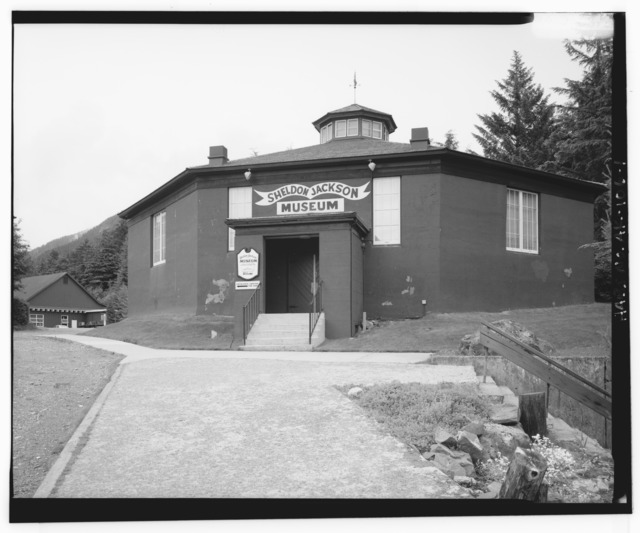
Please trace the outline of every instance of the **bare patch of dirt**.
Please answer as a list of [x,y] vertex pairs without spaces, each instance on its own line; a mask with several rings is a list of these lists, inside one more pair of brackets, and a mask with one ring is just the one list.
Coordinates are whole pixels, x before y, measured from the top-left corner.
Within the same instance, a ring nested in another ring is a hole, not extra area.
[[45,337],[29,331],[14,332],[13,359],[13,391],[12,416],[13,428],[12,453],[13,497],[32,497],[67,442],[101,391],[108,382],[123,356],[64,340]]

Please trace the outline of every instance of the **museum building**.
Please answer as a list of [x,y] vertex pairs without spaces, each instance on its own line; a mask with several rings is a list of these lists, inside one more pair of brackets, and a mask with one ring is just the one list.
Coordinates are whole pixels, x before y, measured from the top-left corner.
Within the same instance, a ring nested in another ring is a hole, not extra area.
[[307,314],[314,304],[322,306],[326,338],[352,337],[362,325],[364,312],[368,318],[396,319],[422,317],[428,312],[487,311],[586,303],[594,300],[593,253],[580,246],[593,241],[593,202],[605,190],[602,185],[538,171],[432,145],[426,127],[413,128],[410,143],[395,143],[388,139],[397,127],[391,114],[354,104],[328,113],[312,123],[320,137],[317,145],[230,161],[225,146],[210,147],[207,165],[190,167],[119,214],[128,221],[129,314],[176,313],[234,315],[237,339],[243,337],[243,309],[249,301],[262,314]]

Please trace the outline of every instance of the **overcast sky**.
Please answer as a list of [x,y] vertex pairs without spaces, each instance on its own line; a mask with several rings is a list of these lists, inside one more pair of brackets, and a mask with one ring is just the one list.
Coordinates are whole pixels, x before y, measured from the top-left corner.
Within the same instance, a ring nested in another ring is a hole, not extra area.
[[319,139],[311,123],[326,112],[353,103],[353,71],[358,79],[357,103],[392,114],[399,127],[389,140],[408,143],[411,128],[427,126],[433,140],[443,142],[448,129],[456,132],[461,150],[478,149],[472,136],[479,114],[496,110],[490,91],[507,75],[514,49],[519,51],[538,82],[558,101],[551,88],[564,85],[563,78],[580,79],[581,69],[564,51],[563,40],[612,33],[612,23],[604,16],[546,14],[525,26],[386,26],[54,25],[15,25],[14,54],[14,213],[21,221],[22,234],[33,249],[55,238],[84,230],[121,211],[190,166],[207,164],[208,146],[225,144],[231,159],[317,144]]

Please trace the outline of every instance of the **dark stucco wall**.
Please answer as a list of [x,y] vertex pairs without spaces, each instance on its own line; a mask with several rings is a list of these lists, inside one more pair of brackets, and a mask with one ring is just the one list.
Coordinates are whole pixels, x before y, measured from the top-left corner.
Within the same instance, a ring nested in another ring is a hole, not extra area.
[[[130,304],[129,313],[133,315],[140,313],[186,312],[195,314],[196,310],[197,204],[195,191],[164,205],[160,205],[157,209],[134,221],[129,228],[129,270]],[[151,215],[166,210],[166,262],[152,267],[151,252]]]
[[197,246],[197,314],[233,315],[234,304],[233,300],[234,294],[233,286],[236,279],[236,253],[240,248],[236,245],[236,251],[228,251],[228,228],[224,222],[228,215],[228,187],[202,189],[198,190]]
[[427,309],[437,308],[439,299],[439,271],[440,211],[439,203],[440,189],[440,176],[433,174],[418,174],[401,176],[401,246],[371,246],[372,235],[368,235],[364,258],[365,295],[364,307],[369,318],[398,318],[423,316],[422,300],[427,299]]
[[530,187],[526,190],[539,193],[539,235],[540,245],[538,255],[506,251],[506,185],[446,175],[442,177],[441,214],[440,300],[437,311],[497,310],[585,303],[593,301],[593,259],[590,250],[577,250],[579,246],[592,240],[592,207],[590,203],[548,194]]

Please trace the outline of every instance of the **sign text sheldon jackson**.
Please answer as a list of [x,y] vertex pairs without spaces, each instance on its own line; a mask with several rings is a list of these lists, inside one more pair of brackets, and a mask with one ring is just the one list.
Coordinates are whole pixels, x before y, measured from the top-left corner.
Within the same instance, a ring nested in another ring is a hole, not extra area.
[[370,182],[358,187],[351,186],[338,182],[325,182],[308,187],[298,184],[285,185],[273,191],[266,192],[254,191],[262,198],[255,204],[261,206],[268,206],[289,197],[304,197],[310,200],[320,195],[334,195],[350,200],[359,200],[367,197],[371,191],[365,191]]

